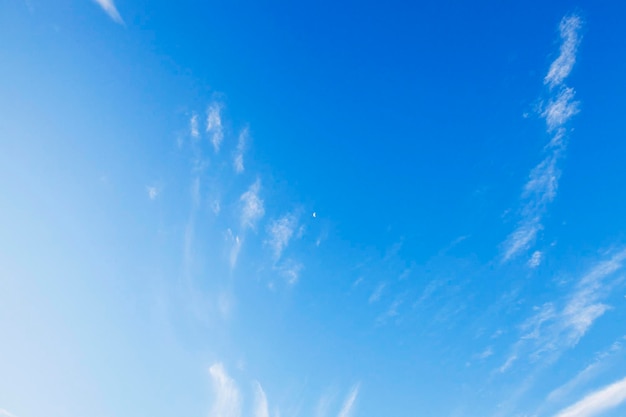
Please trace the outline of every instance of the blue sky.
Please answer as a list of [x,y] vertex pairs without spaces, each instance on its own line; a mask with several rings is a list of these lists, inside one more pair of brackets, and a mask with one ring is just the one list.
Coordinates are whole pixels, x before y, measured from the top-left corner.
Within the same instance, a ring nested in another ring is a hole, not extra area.
[[0,8],[0,417],[60,416],[339,417],[412,416],[483,417],[618,417],[626,413],[626,145],[625,138],[626,3],[589,1],[471,2],[299,2],[87,0],[6,0]]

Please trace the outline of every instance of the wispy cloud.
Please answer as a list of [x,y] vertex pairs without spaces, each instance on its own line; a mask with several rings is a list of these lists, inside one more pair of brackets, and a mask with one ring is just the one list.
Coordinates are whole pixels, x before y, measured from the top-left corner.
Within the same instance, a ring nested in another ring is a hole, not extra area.
[[556,414],[555,417],[592,417],[614,408],[626,401],[626,378],[604,387],[588,395],[576,403]]
[[536,313],[524,322],[521,327],[522,335],[513,347],[512,352],[500,371],[506,371],[512,363],[511,358],[517,359],[521,354],[527,354],[530,361],[545,360],[549,362],[558,358],[563,351],[576,345],[588,331],[596,320],[602,316],[610,307],[602,302],[619,279],[615,277],[616,272],[623,268],[626,257],[626,249],[622,249],[605,260],[598,262],[583,276],[579,279],[569,294],[560,302],[545,303],[542,307],[535,307]]
[[286,280],[289,285],[293,285],[298,282],[301,272],[304,267],[301,263],[290,259],[288,259],[280,265],[277,268],[280,273]]
[[288,245],[294,235],[294,233],[298,226],[298,216],[293,213],[288,213],[270,223],[267,228],[267,232],[269,236],[268,240],[266,242],[273,251],[275,260],[279,260],[284,250]]
[[244,229],[250,228],[253,229],[256,227],[256,223],[264,216],[265,212],[263,200],[259,196],[261,186],[261,182],[258,178],[249,188],[248,190],[241,195],[240,200],[242,204],[241,215],[241,224]]
[[237,147],[235,153],[233,161],[233,166],[236,173],[239,174],[243,172],[245,168],[244,165],[244,154],[249,138],[249,128],[245,127],[240,133],[238,139]]
[[396,298],[390,305],[382,314],[377,317],[376,322],[377,325],[383,325],[387,323],[387,321],[399,315],[398,309],[402,305],[403,301],[401,298]]
[[564,17],[560,24],[561,47],[559,57],[552,63],[544,81],[550,88],[550,97],[539,115],[545,119],[547,132],[552,136],[547,148],[548,154],[531,172],[522,194],[523,205],[521,211],[521,217],[516,228],[507,238],[503,244],[503,260],[508,261],[523,251],[528,249],[536,239],[538,234],[543,228],[542,219],[548,206],[555,198],[561,173],[558,163],[565,149],[564,137],[566,133],[565,125],[573,116],[579,112],[579,103],[574,100],[575,93],[574,89],[566,86],[564,81],[573,68],[580,39],[579,32],[583,23],[578,16],[573,15]]
[[190,119],[190,127],[189,125],[190,130],[190,134],[192,138],[197,139],[199,136],[199,128],[198,115],[195,113],[193,113]]
[[603,370],[607,368],[616,355],[623,350],[623,343],[626,337],[622,337],[608,348],[598,353],[592,362],[588,365],[573,378],[551,392],[548,396],[547,401],[558,401],[564,398],[577,387],[589,381]]
[[226,372],[224,366],[220,363],[216,363],[209,368],[209,372],[213,383],[213,393],[214,401],[212,409],[211,416],[220,417],[239,417],[241,414],[241,400],[239,391],[235,382]]
[[257,381],[254,385],[255,394],[254,417],[269,417],[269,411],[267,398],[265,393],[260,383]]
[[243,239],[233,233],[231,229],[227,229],[226,238],[227,242],[231,245],[229,253],[229,262],[231,270],[235,268],[243,242]]
[[158,196],[160,192],[159,188],[156,186],[147,186],[146,189],[148,196],[150,200],[155,200]]
[[370,296],[368,300],[369,303],[372,304],[380,300],[380,299],[387,284],[383,282],[379,283]]
[[109,16],[113,21],[120,24],[124,24],[123,20],[117,9],[113,0],[94,0]]
[[207,110],[206,131],[214,148],[215,152],[218,152],[222,143],[224,136],[221,113],[222,109],[222,105],[219,103],[212,103]]
[[360,388],[360,384],[355,384],[346,398],[340,411],[337,417],[348,417],[352,416],[352,415],[356,400],[358,396]]
[[540,251],[535,251],[532,255],[528,261],[528,266],[531,268],[535,268],[539,266],[541,262],[542,258],[542,252]]
[[560,55],[552,64],[544,80],[545,83],[553,87],[561,84],[570,73],[575,63],[577,50],[580,43],[580,31],[582,24],[580,17],[574,15],[564,17],[560,23],[559,28],[562,41],[560,49]]

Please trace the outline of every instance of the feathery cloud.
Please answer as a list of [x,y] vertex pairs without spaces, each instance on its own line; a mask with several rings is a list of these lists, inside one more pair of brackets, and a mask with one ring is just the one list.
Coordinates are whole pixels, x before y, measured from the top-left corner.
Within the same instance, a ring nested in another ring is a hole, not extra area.
[[368,300],[369,304],[372,304],[380,300],[380,299],[387,284],[383,282],[377,286],[370,296]]
[[269,411],[267,398],[265,393],[260,383],[257,380],[254,385],[255,394],[254,417],[269,417]]
[[561,173],[558,163],[565,149],[563,140],[566,131],[564,126],[573,116],[579,112],[579,102],[574,100],[575,91],[562,83],[570,73],[575,62],[577,49],[580,41],[579,31],[582,25],[580,18],[576,16],[567,16],[560,22],[561,40],[561,52],[559,56],[552,64],[545,78],[545,84],[549,85],[551,97],[540,115],[545,119],[547,132],[552,135],[548,148],[549,153],[531,172],[522,194],[523,205],[521,211],[521,218],[516,228],[507,238],[503,244],[503,261],[508,261],[531,246],[536,239],[539,232],[543,229],[542,220],[548,206],[555,198]]
[[222,109],[222,105],[218,103],[213,103],[207,108],[206,131],[208,135],[209,133],[211,144],[212,142],[215,152],[217,153],[223,140],[224,136],[221,114]]
[[220,363],[215,363],[208,369],[213,383],[213,389],[214,403],[210,415],[212,417],[239,417],[241,414],[241,400],[239,391],[235,382],[226,372],[224,366]]
[[610,307],[601,301],[607,296],[615,281],[610,279],[623,267],[626,260],[626,248],[613,254],[609,259],[598,262],[589,272],[579,279],[569,295],[565,297],[560,308],[557,303],[547,303],[540,307],[535,307],[536,313],[524,322],[521,327],[522,336],[514,346],[507,362],[500,369],[501,373],[510,367],[510,358],[517,358],[526,352],[530,361],[537,361],[541,360],[554,361],[564,350],[574,347],[593,325]]
[[265,213],[263,200],[259,196],[261,184],[258,178],[249,188],[248,190],[241,195],[240,200],[242,204],[241,217],[241,224],[244,229],[249,228],[253,229],[256,227],[256,223],[263,217]]
[[243,239],[233,233],[231,229],[228,229],[226,233],[226,240],[230,245],[229,258],[229,262],[231,270],[235,268],[241,248],[243,243]]
[[535,251],[532,255],[528,261],[528,266],[531,268],[535,268],[539,266],[541,262],[542,258],[542,252],[540,251]]
[[117,9],[113,0],[94,0],[109,16],[112,20],[119,24],[124,24],[123,20]]
[[342,407],[337,417],[348,417],[352,416],[353,409],[357,398],[359,393],[360,384],[355,384],[346,398]]
[[199,129],[198,116],[195,112],[190,119],[190,134],[192,138],[197,139],[199,136]]
[[244,161],[243,157],[247,144],[249,136],[249,128],[245,127],[240,133],[238,139],[237,147],[235,153],[233,161],[233,166],[237,174],[243,173],[244,169]]
[[562,399],[577,387],[587,382],[609,366],[614,358],[623,350],[623,341],[626,340],[626,337],[622,337],[608,348],[598,353],[592,363],[588,365],[573,378],[564,384],[555,389],[548,395],[547,400],[550,401],[558,401]]
[[544,79],[544,83],[553,87],[562,83],[566,77],[568,77],[571,72],[576,60],[577,49],[580,43],[580,31],[582,24],[581,18],[575,15],[571,15],[563,18],[560,23],[559,27],[561,40],[560,55],[551,65],[547,75]]
[[298,226],[298,218],[294,213],[289,213],[270,223],[267,228],[267,232],[270,238],[266,242],[271,248],[273,251],[275,260],[279,260],[284,250],[289,244],[294,234],[294,232]]
[[277,268],[280,273],[287,281],[288,285],[294,285],[299,279],[301,272],[304,267],[301,263],[290,259],[288,259],[280,265]]
[[614,408],[626,401],[626,378],[604,387],[588,395],[576,403],[558,413],[555,417],[592,417]]

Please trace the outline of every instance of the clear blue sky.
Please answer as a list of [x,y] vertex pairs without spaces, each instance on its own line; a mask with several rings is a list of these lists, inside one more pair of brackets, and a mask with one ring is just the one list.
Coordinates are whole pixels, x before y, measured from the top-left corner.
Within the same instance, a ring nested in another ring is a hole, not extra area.
[[125,417],[150,416],[223,417],[617,417],[626,414],[626,67],[626,3],[615,1],[341,1],[298,2],[222,0],[204,2],[136,0],[2,0],[0,10],[0,417]]

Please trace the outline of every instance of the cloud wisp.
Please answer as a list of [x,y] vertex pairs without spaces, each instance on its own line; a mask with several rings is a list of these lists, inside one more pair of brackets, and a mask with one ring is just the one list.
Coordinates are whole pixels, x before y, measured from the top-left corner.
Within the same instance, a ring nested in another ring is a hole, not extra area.
[[548,401],[559,401],[566,397],[571,392],[578,387],[586,383],[609,366],[610,366],[615,357],[623,351],[623,343],[626,337],[622,337],[611,345],[608,349],[598,353],[592,363],[588,365],[573,378],[552,391],[547,398]]
[[515,344],[505,364],[500,367],[500,372],[504,372],[509,369],[513,362],[525,354],[531,362],[546,361],[550,362],[555,360],[567,349],[574,347],[593,325],[610,307],[603,302],[619,278],[615,276],[617,272],[623,269],[626,258],[626,249],[622,249],[605,260],[599,262],[578,280],[571,292],[564,299],[561,303],[551,302],[535,308],[536,313],[524,322],[521,327],[522,334],[520,338]]
[[94,0],[107,14],[112,20],[119,24],[125,24],[113,0]]
[[546,124],[546,131],[552,137],[546,149],[548,154],[531,172],[522,193],[522,202],[521,217],[516,228],[507,238],[503,244],[503,261],[508,261],[529,248],[536,239],[538,234],[543,228],[542,220],[548,206],[555,199],[561,172],[558,164],[566,148],[564,141],[566,134],[565,126],[573,116],[579,112],[579,104],[575,99],[575,90],[563,84],[571,72],[575,62],[578,47],[580,43],[580,31],[583,24],[579,16],[571,15],[563,18],[559,26],[561,40],[560,55],[552,63],[543,83],[548,86],[550,96],[540,113]]
[[269,410],[267,398],[265,392],[260,384],[257,380],[254,385],[255,397],[254,413],[254,417],[269,417]]
[[266,243],[273,250],[274,258],[277,262],[281,257],[283,252],[290,242],[291,241],[298,226],[298,216],[293,213],[288,213],[270,223],[267,228],[267,232],[269,237]]
[[244,164],[244,154],[247,144],[249,140],[249,128],[245,127],[239,134],[238,141],[233,160],[233,166],[236,173],[239,174],[243,173],[245,169]]
[[557,59],[553,62],[543,82],[553,87],[560,85],[571,72],[575,63],[577,50],[580,43],[580,31],[582,24],[582,20],[577,16],[574,15],[565,17],[560,23],[559,28],[562,41],[560,49],[560,54]]
[[555,417],[593,417],[601,414],[620,405],[626,401],[626,378],[625,378],[589,394],[579,401],[556,414]]
[[198,115],[195,113],[191,116],[190,121],[190,127],[189,125],[190,130],[190,134],[193,139],[198,139],[199,137],[199,128]]
[[238,387],[235,382],[227,373],[224,367],[221,363],[216,363],[209,368],[209,372],[213,383],[213,393],[214,401],[212,409],[211,416],[220,417],[240,417],[241,413],[241,399]]
[[353,413],[354,406],[359,393],[360,388],[360,384],[355,384],[357,385],[353,386],[345,400],[339,413],[338,412],[338,417],[351,417]]
[[224,131],[222,123],[222,119],[221,115],[222,109],[222,105],[218,103],[212,103],[207,110],[206,129],[206,133],[207,133],[216,153],[219,152],[221,144],[223,140],[224,136]]
[[240,221],[243,229],[255,229],[257,222],[265,215],[264,203],[259,195],[261,186],[261,182],[258,178],[249,188],[249,189],[240,196],[240,201],[242,205]]

